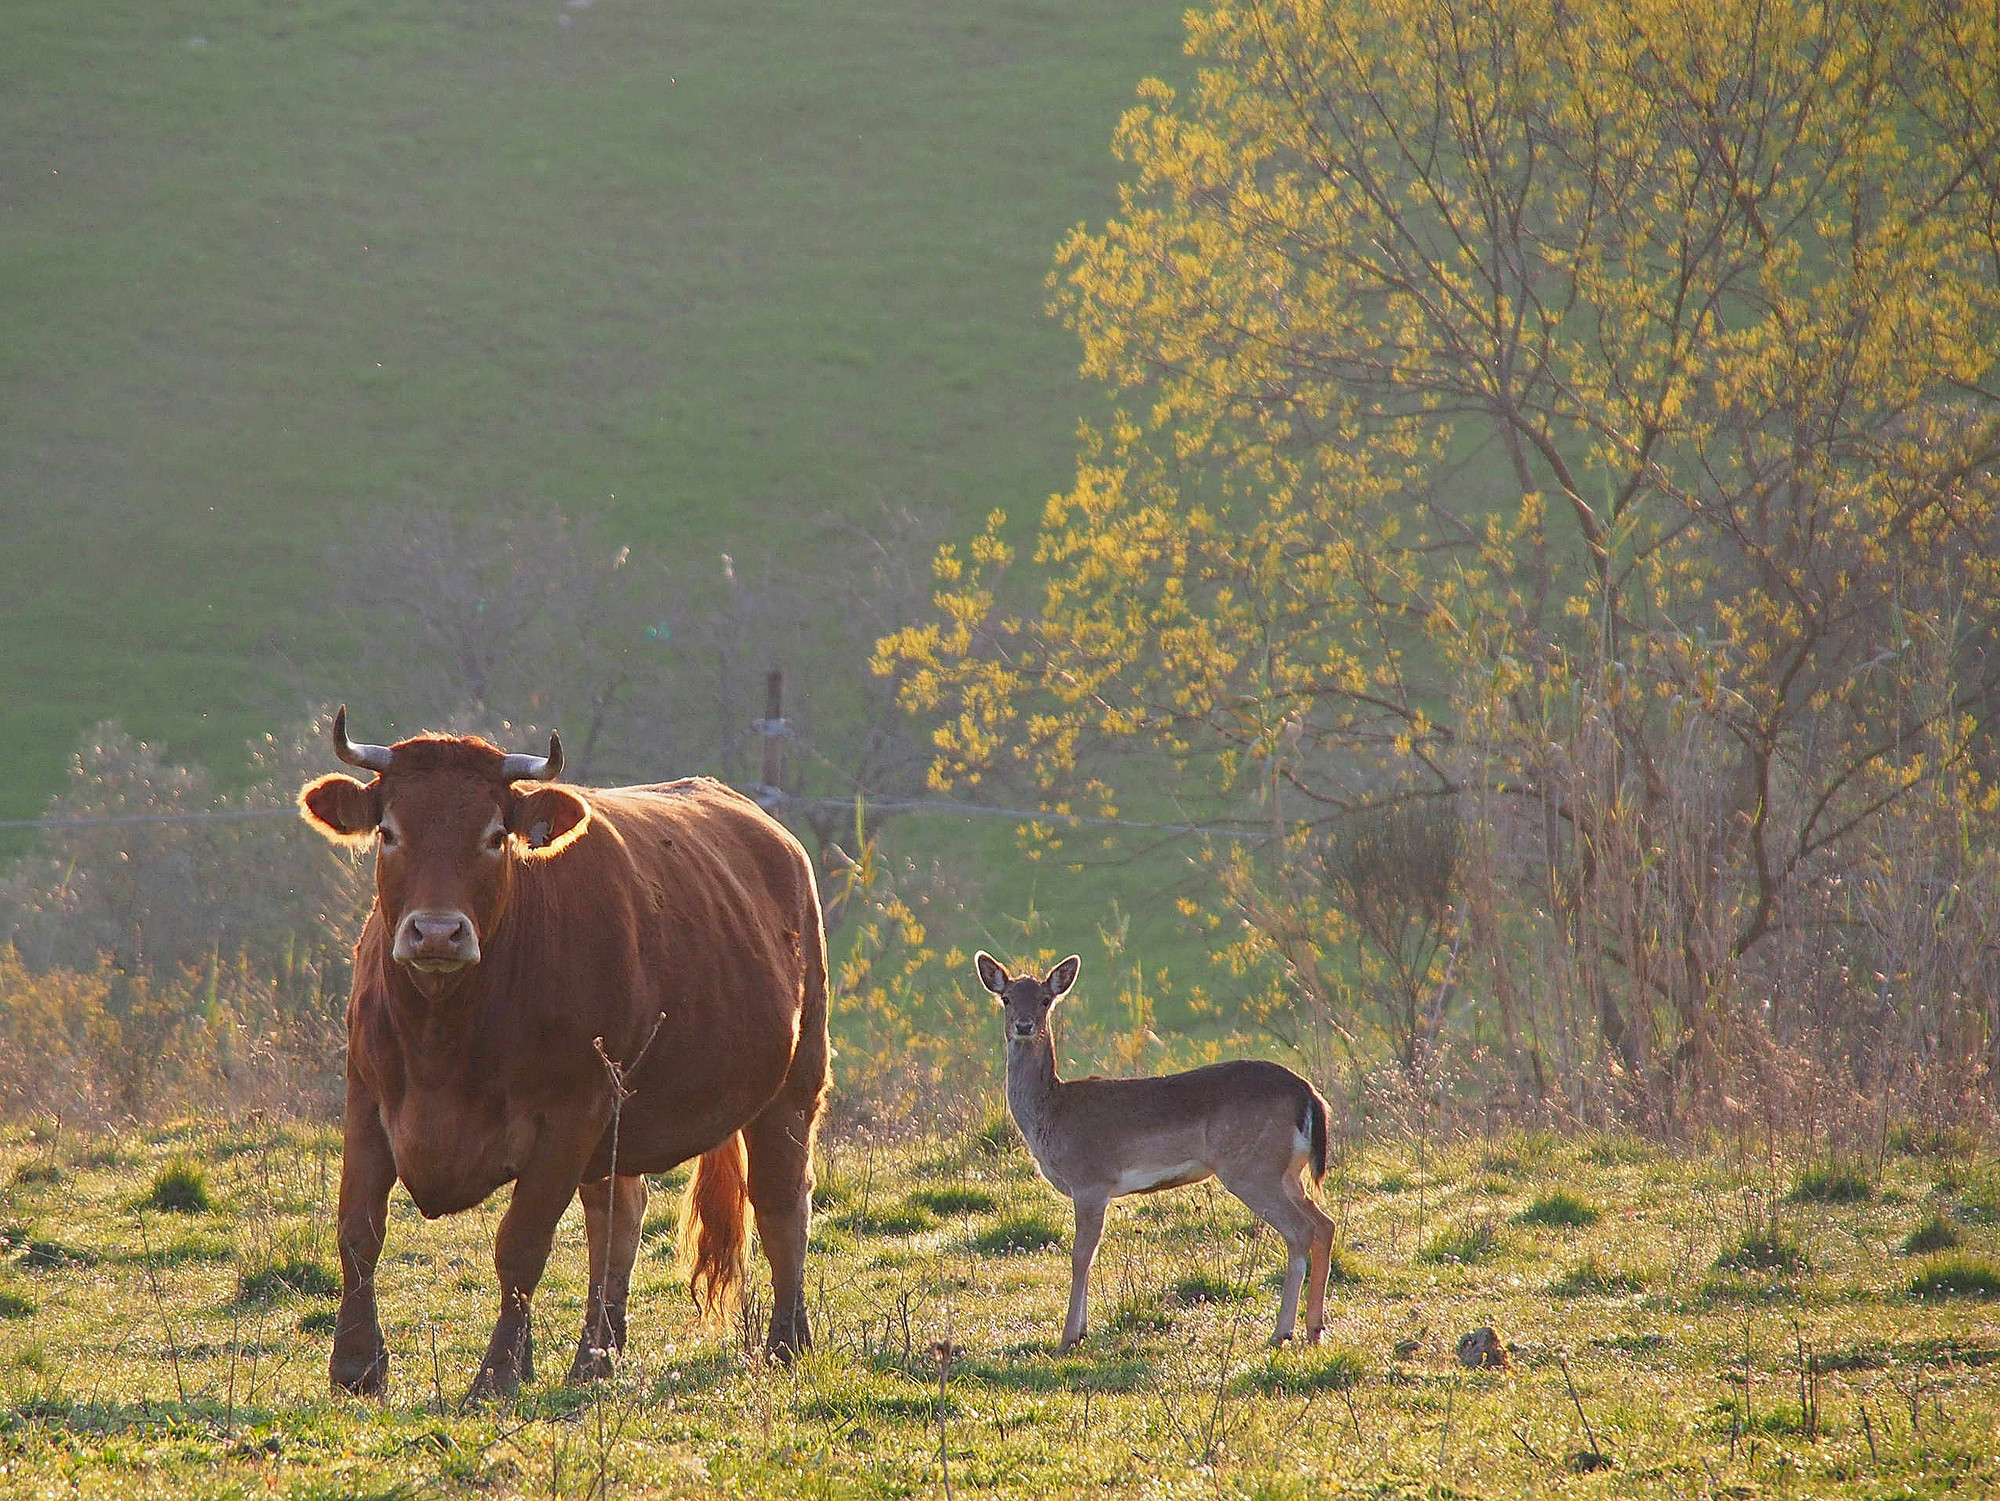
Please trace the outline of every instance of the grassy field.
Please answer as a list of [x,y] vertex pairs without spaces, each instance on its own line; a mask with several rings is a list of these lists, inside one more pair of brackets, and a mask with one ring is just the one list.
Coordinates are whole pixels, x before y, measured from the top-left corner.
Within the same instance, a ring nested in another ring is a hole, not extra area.
[[[2000,1485],[2000,1181],[1990,1160],[1894,1151],[1874,1170],[1658,1150],[1623,1137],[1506,1136],[1427,1148],[1385,1143],[1347,1151],[1325,1189],[1346,1243],[1325,1347],[1264,1351],[1281,1251],[1228,1197],[1203,1186],[1117,1205],[1096,1272],[1093,1335],[1074,1356],[1053,1353],[1067,1277],[1067,1216],[1005,1126],[894,1146],[828,1140],[809,1284],[820,1347],[789,1370],[744,1358],[735,1339],[691,1330],[669,1260],[672,1195],[657,1193],[634,1296],[633,1349],[617,1377],[586,1394],[545,1382],[509,1406],[467,1414],[454,1404],[481,1352],[491,1315],[491,1209],[428,1224],[398,1195],[383,1270],[385,1322],[396,1362],[384,1403],[326,1396],[334,1136],[301,1127],[190,1127],[96,1139],[11,1133],[0,1148],[6,1264],[0,1290],[0,1492],[85,1496],[1052,1496],[1975,1496]],[[581,1227],[571,1215],[538,1302],[543,1373],[565,1369],[581,1308]],[[1512,1346],[1508,1371],[1466,1370],[1452,1356],[1458,1335],[1486,1324]],[[941,1373],[931,1347],[947,1339],[961,1350]]]
[[886,500],[966,530],[995,505],[1029,516],[1068,475],[1083,392],[1070,337],[1044,315],[1042,281],[1059,235],[1113,207],[1110,129],[1141,76],[1180,71],[1178,2],[1072,8],[1022,0],[784,0],[749,11],[714,0],[428,0],[108,0],[85,7],[16,8],[0,58],[0,289],[0,662],[0,739],[10,763],[0,817],[31,816],[60,781],[75,737],[102,717],[229,774],[249,737],[298,711],[300,671],[330,692],[352,650],[323,620],[325,549],[362,520],[390,529],[399,506],[563,508],[638,548],[783,554],[803,517],[860,514]]

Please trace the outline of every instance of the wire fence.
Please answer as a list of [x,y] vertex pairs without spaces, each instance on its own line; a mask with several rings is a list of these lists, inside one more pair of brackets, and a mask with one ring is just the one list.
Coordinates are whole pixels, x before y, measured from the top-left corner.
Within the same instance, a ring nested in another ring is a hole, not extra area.
[[[873,816],[904,814],[1000,818],[1020,823],[1133,830],[1182,836],[1228,839],[1247,842],[1269,842],[1274,836],[1273,830],[1158,822],[1042,810],[1017,809],[937,799],[860,801],[861,811]],[[184,824],[298,817],[297,810],[289,806],[258,809],[66,816],[0,820],[0,829],[59,830],[132,825]],[[771,795],[771,789],[759,786],[745,792],[774,813],[789,808],[856,809],[857,799]]]

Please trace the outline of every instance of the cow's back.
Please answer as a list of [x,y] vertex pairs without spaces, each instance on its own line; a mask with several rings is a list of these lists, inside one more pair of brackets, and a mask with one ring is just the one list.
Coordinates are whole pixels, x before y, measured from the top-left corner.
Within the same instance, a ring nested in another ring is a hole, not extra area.
[[592,1014],[610,1056],[631,1069],[632,1099],[621,1130],[620,1159],[677,1160],[710,1147],[781,1085],[803,1026],[825,1026],[824,939],[811,861],[795,838],[748,799],[708,777],[662,784],[583,791],[593,810],[591,829],[561,856],[526,867],[544,888],[535,898],[571,936],[554,944],[588,955],[580,967],[603,976],[601,994],[567,997],[545,990],[542,1004],[574,1005]]

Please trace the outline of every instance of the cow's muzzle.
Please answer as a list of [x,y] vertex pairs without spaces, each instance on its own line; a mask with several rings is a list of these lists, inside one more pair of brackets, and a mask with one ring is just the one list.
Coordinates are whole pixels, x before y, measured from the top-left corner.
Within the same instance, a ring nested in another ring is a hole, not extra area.
[[463,913],[449,910],[416,910],[405,914],[397,928],[391,955],[396,962],[427,973],[450,973],[480,962],[480,949],[475,926]]

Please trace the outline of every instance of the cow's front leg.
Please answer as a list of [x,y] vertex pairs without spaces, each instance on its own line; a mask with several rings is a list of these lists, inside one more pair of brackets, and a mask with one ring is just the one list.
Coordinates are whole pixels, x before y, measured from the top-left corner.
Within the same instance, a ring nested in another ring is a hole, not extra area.
[[362,1395],[381,1395],[386,1382],[388,1354],[380,1327],[374,1280],[385,1233],[388,1197],[396,1179],[394,1159],[374,1097],[351,1075],[347,1085],[343,1151],[336,1230],[342,1273],[342,1293],[329,1368],[330,1381],[339,1389]]
[[494,1259],[499,1286],[499,1314],[485,1355],[465,1399],[472,1406],[492,1396],[509,1397],[534,1378],[530,1305],[549,1256],[556,1227],[578,1185],[578,1164],[566,1161],[558,1165],[539,1164],[519,1176],[496,1236]]
[[648,1193],[644,1175],[623,1175],[582,1185],[577,1192],[584,1208],[589,1255],[589,1294],[581,1336],[568,1381],[577,1384],[611,1375],[614,1356],[624,1349],[627,1326],[626,1312],[631,1273],[640,1241]]

